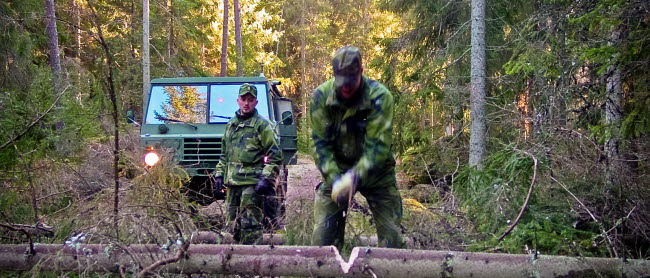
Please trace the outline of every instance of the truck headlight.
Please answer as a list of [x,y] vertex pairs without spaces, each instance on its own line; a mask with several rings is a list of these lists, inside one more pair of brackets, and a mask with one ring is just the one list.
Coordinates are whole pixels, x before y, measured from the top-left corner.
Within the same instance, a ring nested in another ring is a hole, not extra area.
[[160,158],[158,154],[154,152],[150,152],[146,154],[144,159],[147,166],[152,167],[159,162]]

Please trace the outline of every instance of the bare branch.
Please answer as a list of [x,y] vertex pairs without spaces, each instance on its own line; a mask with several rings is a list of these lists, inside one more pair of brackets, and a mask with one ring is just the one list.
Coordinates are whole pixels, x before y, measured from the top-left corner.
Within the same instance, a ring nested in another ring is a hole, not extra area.
[[532,194],[535,183],[535,181],[537,173],[537,168],[538,162],[536,158],[531,154],[525,151],[517,150],[529,156],[533,159],[534,163],[533,175],[531,179],[531,183],[524,203],[522,206],[518,215],[514,222],[512,223],[504,233],[504,234],[500,236],[498,240],[499,242],[503,240],[514,228],[518,223],[527,207],[529,201]]
[[40,223],[34,226],[30,225],[18,224],[4,223],[0,223],[0,226],[12,231],[16,231],[21,232],[29,236],[33,235],[50,237],[54,235],[53,228],[48,226],[46,226]]
[[164,265],[177,262],[186,256],[188,249],[190,245],[190,241],[182,239],[182,243],[176,253],[174,257],[159,260],[150,265],[142,270],[142,271],[138,273],[138,276],[143,276],[147,274],[153,274],[153,271],[157,268]]

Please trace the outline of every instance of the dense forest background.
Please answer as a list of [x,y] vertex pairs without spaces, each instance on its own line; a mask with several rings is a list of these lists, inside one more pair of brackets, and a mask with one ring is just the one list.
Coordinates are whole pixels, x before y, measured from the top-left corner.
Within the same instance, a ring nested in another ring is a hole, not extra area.
[[[462,235],[455,248],[519,253],[537,250],[547,254],[648,258],[650,254],[650,166],[650,2],[643,0],[552,0],[518,1],[488,0],[486,4],[486,102],[484,119],[487,125],[486,154],[476,168],[468,165],[470,133],[470,90],[471,0],[283,0],[271,1],[151,0],[150,7],[151,77],[259,75],[262,70],[267,77],[282,81],[282,91],[295,102],[300,131],[300,151],[310,153],[309,127],[305,111],[309,94],[320,83],[332,77],[330,58],[334,50],[343,45],[357,45],[364,53],[365,74],[386,84],[396,98],[394,149],[399,162],[400,186],[407,198],[411,189],[423,189],[426,194],[421,203],[443,208],[445,223]],[[137,143],[137,131],[123,119],[126,110],[134,110],[140,119],[142,106],[143,1],[85,0],[7,0],[0,2],[0,226],[2,243],[15,243],[25,241],[15,224],[56,226],[53,242],[62,242],[82,230],[100,232],[103,228],[144,221],[126,206],[119,211],[111,202],[113,189],[150,208],[148,214],[162,213],[150,205],[173,196],[156,186],[182,183],[183,177],[157,172],[143,178]],[[138,200],[118,186],[120,178],[137,180],[151,187],[139,193],[148,195],[150,200]],[[98,209],[115,212],[115,219],[73,219],[71,213]],[[405,228],[420,232],[421,238],[443,237],[445,233],[428,234],[426,217],[420,223]],[[227,41],[227,52],[223,52],[224,2],[230,7]],[[181,213],[173,217],[159,215],[161,228],[191,217]],[[235,35],[235,5],[240,6],[241,37]],[[90,199],[102,201],[104,205],[82,203]],[[441,246],[421,245],[432,250]],[[121,239],[130,233],[125,227]],[[186,209],[180,202],[175,210]],[[516,225],[508,235],[505,230]]]

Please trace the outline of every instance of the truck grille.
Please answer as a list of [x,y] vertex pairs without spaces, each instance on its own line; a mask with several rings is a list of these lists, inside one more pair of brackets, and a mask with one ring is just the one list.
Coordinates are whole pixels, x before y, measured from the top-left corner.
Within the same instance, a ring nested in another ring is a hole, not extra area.
[[210,172],[212,171],[217,163],[222,151],[222,138],[185,138],[183,144],[183,154],[179,164],[190,168],[204,168]]

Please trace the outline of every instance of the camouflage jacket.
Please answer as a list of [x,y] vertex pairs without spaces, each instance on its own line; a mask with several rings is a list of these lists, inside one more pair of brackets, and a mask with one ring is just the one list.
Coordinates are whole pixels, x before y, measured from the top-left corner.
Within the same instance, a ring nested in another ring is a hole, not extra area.
[[362,186],[393,172],[395,161],[392,151],[392,124],[394,112],[394,101],[391,92],[377,81],[370,80],[363,74],[360,96],[350,103],[344,103],[336,97],[333,78],[318,86],[311,97],[309,113],[312,125],[312,136],[315,146],[314,159],[326,182],[330,184],[341,174],[350,169],[354,170],[360,179]]
[[236,117],[234,117],[227,123],[224,136],[222,140],[222,154],[216,167],[215,177],[224,177],[224,183],[228,186],[251,185],[257,183],[260,178],[264,178],[274,180],[279,170],[279,166],[282,161],[282,155],[277,138],[270,122],[258,114],[256,109],[253,114],[249,116],[243,116],[236,112]]

